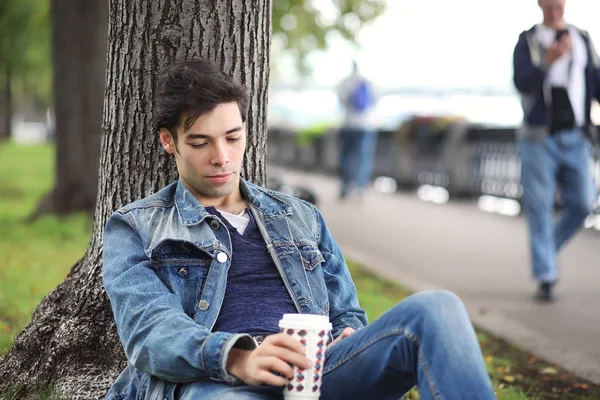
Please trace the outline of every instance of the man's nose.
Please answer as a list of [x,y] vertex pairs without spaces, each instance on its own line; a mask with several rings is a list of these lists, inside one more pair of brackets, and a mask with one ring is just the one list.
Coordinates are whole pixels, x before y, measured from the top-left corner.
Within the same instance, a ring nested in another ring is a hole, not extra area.
[[211,164],[214,165],[224,165],[228,163],[229,159],[229,157],[227,153],[226,148],[223,144],[219,143],[215,144],[211,159]]

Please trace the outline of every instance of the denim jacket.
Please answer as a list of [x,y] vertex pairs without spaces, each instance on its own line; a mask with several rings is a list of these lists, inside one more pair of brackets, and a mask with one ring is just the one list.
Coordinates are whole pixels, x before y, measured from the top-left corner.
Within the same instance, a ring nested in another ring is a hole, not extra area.
[[[231,258],[231,241],[227,227],[218,217],[208,213],[191,192],[178,180],[153,195],[125,206],[112,215],[105,226],[103,256],[103,283],[110,300],[118,332],[129,363],[108,392],[106,399],[161,398],[178,383],[209,379],[235,384],[241,383],[226,371],[227,357],[232,346],[253,349],[250,335],[211,331],[220,311],[225,292],[228,270]],[[345,327],[360,328],[367,324],[366,316],[358,303],[355,287],[339,248],[325,224],[321,214],[312,204],[241,180],[240,188],[265,240],[267,248],[299,313],[328,315],[333,326],[332,335],[337,338]]]

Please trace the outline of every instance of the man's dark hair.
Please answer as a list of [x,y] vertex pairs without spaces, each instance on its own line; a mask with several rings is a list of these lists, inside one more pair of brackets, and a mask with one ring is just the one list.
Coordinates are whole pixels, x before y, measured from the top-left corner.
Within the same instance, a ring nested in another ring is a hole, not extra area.
[[157,129],[165,128],[169,130],[176,143],[177,139],[177,127],[181,124],[185,131],[189,129],[200,116],[215,109],[218,105],[235,101],[239,107],[242,119],[245,123],[246,118],[248,99],[247,93],[244,86],[222,71],[211,61],[204,59],[177,62],[167,68],[160,76],[157,87],[155,103],[155,122]]

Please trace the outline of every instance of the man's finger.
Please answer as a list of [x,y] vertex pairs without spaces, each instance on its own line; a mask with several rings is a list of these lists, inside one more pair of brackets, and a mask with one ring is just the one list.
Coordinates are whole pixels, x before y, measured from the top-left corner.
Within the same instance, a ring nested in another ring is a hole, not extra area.
[[262,344],[270,344],[275,345],[279,347],[284,347],[289,349],[298,353],[304,353],[304,346],[300,342],[289,335],[282,333],[271,335],[265,338]]
[[273,356],[267,357],[259,357],[256,366],[259,371],[276,372],[280,374],[284,377],[292,378],[293,373],[293,369],[291,365],[287,362],[277,357]]
[[[300,351],[296,351],[292,349],[281,346],[279,342],[270,343],[265,341],[261,345],[256,351],[255,357],[262,359],[267,359],[271,357],[275,357],[289,364],[295,365],[301,368],[310,368],[312,365],[309,359],[304,354],[304,347],[300,343]],[[297,340],[293,339],[291,340],[295,341]]]
[[282,376],[278,376],[267,370],[258,370],[255,374],[253,378],[252,378],[255,383],[257,383],[252,386],[259,386],[262,384],[267,384],[275,386],[282,386],[286,384],[286,379]]
[[346,337],[352,335],[354,332],[355,334],[355,329],[351,327],[346,327],[342,333],[341,337]]

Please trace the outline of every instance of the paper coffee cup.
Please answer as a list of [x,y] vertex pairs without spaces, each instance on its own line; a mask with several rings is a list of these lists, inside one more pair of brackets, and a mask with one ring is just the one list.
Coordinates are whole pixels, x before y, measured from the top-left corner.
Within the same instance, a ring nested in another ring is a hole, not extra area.
[[304,345],[305,352],[305,356],[312,361],[313,367],[309,369],[303,369],[293,366],[293,378],[287,382],[284,388],[284,399],[319,399],[325,360],[325,353],[329,338],[329,333],[333,327],[326,316],[309,314],[284,314],[279,323],[282,332],[294,337]]

